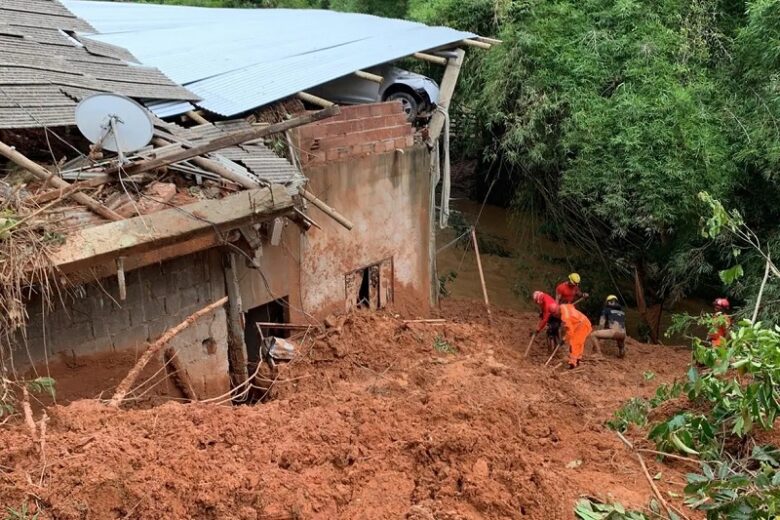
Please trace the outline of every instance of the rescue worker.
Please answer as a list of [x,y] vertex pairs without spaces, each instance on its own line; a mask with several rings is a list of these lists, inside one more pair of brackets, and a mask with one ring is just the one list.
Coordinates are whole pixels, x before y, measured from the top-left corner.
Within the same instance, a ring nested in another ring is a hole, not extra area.
[[569,347],[569,357],[568,368],[571,369],[578,367],[584,351],[586,343],[592,331],[592,326],[588,318],[581,312],[576,309],[573,304],[560,304],[558,311],[563,327],[564,340]]
[[618,357],[623,358],[625,355],[625,340],[626,336],[625,319],[625,313],[616,296],[612,294],[607,297],[599,319],[598,329],[591,334],[597,352],[602,352],[598,339],[608,339],[616,341],[618,349]]
[[727,335],[732,323],[731,317],[727,314],[730,309],[730,303],[728,299],[724,298],[716,298],[713,303],[715,320],[714,329],[708,334],[708,338],[712,346],[716,347],[719,346]]
[[561,321],[557,315],[557,305],[554,299],[549,295],[541,291],[535,291],[533,294],[533,299],[540,309],[540,320],[534,334],[539,334],[546,326],[547,330],[547,339],[548,351],[552,351],[558,343],[560,336],[560,332]]
[[581,278],[578,273],[570,273],[567,279],[556,286],[556,303],[561,304],[574,304],[579,299],[588,297],[588,293],[582,293],[580,286]]

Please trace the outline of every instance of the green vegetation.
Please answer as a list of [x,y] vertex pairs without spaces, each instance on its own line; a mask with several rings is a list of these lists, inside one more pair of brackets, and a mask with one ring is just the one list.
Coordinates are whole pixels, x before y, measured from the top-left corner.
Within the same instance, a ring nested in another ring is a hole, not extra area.
[[26,503],[23,503],[18,509],[10,507],[6,507],[5,520],[36,520],[39,518],[40,512],[32,513],[30,512]]
[[[687,475],[686,504],[691,508],[706,511],[708,519],[726,518],[762,519],[775,518],[780,511],[780,449],[762,444],[760,432],[772,429],[780,413],[780,388],[776,383],[780,377],[780,328],[744,320],[737,324],[728,338],[716,348],[698,338],[693,338],[692,363],[683,382],[658,389],[654,400],[630,399],[607,425],[618,431],[625,431],[630,423],[648,428],[647,438],[655,442],[657,451],[701,460],[701,471]],[[666,418],[648,426],[648,411],[667,399],[685,394],[678,411]],[[719,325],[716,317],[703,316],[686,321],[716,329]]]
[[[581,520],[649,520],[648,516],[641,512],[626,510],[620,503],[604,504],[586,498],[578,500],[574,510],[576,517]],[[654,500],[651,504],[651,511],[658,514],[660,510]]]
[[459,349],[450,343],[441,335],[437,335],[434,340],[433,346],[435,351],[445,354],[457,354]]

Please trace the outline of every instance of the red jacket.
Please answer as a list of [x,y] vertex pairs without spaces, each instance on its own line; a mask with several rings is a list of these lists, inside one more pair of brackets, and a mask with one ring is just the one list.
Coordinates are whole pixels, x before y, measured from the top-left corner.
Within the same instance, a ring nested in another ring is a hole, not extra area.
[[711,344],[716,347],[720,345],[721,341],[726,337],[730,328],[732,324],[732,320],[730,316],[721,313],[717,313],[715,316],[719,318],[725,318],[725,324],[720,325],[714,330],[708,334],[708,338]]
[[551,312],[553,308],[557,305],[555,299],[549,295],[544,292],[542,296],[543,300],[541,304],[539,303],[541,318],[537,328],[537,333],[541,332],[547,325],[548,321],[552,314]]
[[570,284],[567,280],[557,285],[556,289],[556,294],[560,303],[567,304],[573,303],[582,294],[579,286],[574,284]]

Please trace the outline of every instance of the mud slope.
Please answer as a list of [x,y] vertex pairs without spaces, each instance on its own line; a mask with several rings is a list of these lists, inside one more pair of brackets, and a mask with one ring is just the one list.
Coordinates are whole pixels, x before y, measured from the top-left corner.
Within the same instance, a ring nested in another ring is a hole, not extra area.
[[[355,314],[320,339],[304,342],[300,359],[284,368],[269,403],[242,407],[170,403],[148,410],[115,411],[89,400],[49,409],[44,471],[26,431],[18,424],[0,431],[0,505],[41,504],[44,518],[75,519],[217,518],[224,519],[397,519],[432,520],[522,518],[543,520],[572,518],[572,503],[581,495],[612,497],[634,507],[646,505],[651,493],[632,456],[602,423],[621,402],[632,395],[649,395],[657,384],[682,374],[688,355],[684,349],[630,343],[627,359],[617,360],[610,345],[601,361],[590,360],[575,372],[542,367],[546,356],[540,346],[527,361],[521,358],[534,317],[498,311],[493,329],[487,326],[475,302],[448,303],[442,314],[451,321],[444,325],[416,324],[408,325],[387,314]],[[663,470],[660,488],[679,490],[684,468],[662,467],[649,460],[651,473]],[[644,381],[645,371],[657,374],[651,384]],[[456,353],[439,352],[447,342]]]

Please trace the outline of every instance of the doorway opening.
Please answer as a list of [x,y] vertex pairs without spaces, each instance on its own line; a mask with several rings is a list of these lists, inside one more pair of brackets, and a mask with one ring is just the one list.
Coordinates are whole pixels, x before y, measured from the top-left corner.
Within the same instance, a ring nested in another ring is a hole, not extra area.
[[[253,308],[246,311],[245,315],[244,338],[247,349],[247,357],[249,363],[255,365],[260,359],[260,336],[256,323],[289,323],[289,314],[288,297],[284,297]],[[290,331],[286,329],[274,328],[269,326],[261,327],[262,334],[265,338],[271,336],[285,338],[289,336]]]

